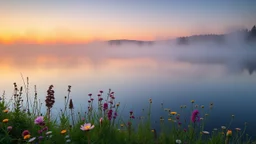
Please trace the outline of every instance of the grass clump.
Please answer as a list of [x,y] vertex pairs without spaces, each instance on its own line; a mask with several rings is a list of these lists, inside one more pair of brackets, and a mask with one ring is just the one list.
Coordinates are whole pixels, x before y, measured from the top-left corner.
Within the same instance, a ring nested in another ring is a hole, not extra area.
[[[0,102],[0,143],[5,144],[20,144],[24,143],[55,144],[67,143],[78,144],[168,144],[217,144],[233,144],[252,143],[252,140],[245,133],[247,125],[245,122],[244,128],[229,129],[235,116],[232,114],[230,124],[226,126],[221,126],[212,130],[205,130],[205,125],[209,117],[214,104],[212,102],[207,109],[204,105],[200,106],[196,105],[194,100],[191,101],[191,110],[185,105],[181,106],[179,111],[173,111],[168,108],[163,108],[163,104],[161,104],[163,109],[167,114],[159,118],[159,127],[153,124],[151,116],[151,109],[153,102],[150,98],[149,105],[145,115],[136,116],[136,111],[131,111],[126,115],[121,115],[120,110],[120,103],[116,101],[115,94],[110,88],[106,95],[101,90],[94,98],[93,94],[88,94],[88,109],[79,112],[75,112],[75,105],[70,95],[72,86],[68,86],[68,95],[64,97],[64,108],[59,112],[56,118],[51,111],[55,103],[54,86],[50,84],[45,100],[45,104],[41,103],[37,98],[36,86],[33,102],[29,103],[28,97],[28,85],[25,85],[27,99],[23,103],[23,88],[18,86],[14,82],[14,90],[12,98],[7,102],[4,92]],[[42,114],[41,109],[44,104],[47,111]],[[185,114],[187,111],[190,115],[189,117]],[[128,115],[128,119],[123,117]]]

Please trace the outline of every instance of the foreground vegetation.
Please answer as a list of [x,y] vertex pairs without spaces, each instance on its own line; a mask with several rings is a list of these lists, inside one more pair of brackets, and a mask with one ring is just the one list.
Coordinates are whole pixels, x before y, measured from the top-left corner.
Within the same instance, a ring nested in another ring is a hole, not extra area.
[[[72,86],[68,86],[67,94],[64,98],[65,102],[63,107],[60,111],[58,117],[53,117],[52,109],[55,102],[54,91],[52,84],[47,91],[47,95],[44,103],[40,102],[37,97],[36,86],[33,100],[30,102],[28,91],[28,80],[26,85],[19,88],[14,82],[14,92],[12,98],[9,100],[6,99],[5,93],[3,93],[0,103],[0,144],[7,144],[35,143],[42,144],[59,144],[66,143],[81,144],[85,143],[92,144],[166,144],[218,144],[233,144],[252,143],[248,135],[245,135],[246,127],[246,122],[243,128],[230,129],[234,115],[231,116],[231,121],[229,125],[213,129],[208,131],[204,129],[206,122],[210,117],[210,113],[214,105],[210,102],[209,106],[197,105],[193,99],[188,106],[183,105],[175,111],[165,108],[162,109],[166,112],[166,117],[160,117],[160,129],[154,128],[153,122],[151,122],[151,113],[152,99],[149,100],[149,105],[147,109],[143,109],[144,115],[137,116],[136,112],[130,111],[129,113],[121,115],[119,108],[120,104],[115,101],[115,93],[109,90],[105,96],[102,90],[96,95],[88,94],[88,109],[82,112],[75,112],[73,102],[70,96]],[[45,104],[47,112],[41,115],[41,110]],[[189,118],[184,113],[189,111],[192,114]],[[123,116],[129,116],[125,119]]]

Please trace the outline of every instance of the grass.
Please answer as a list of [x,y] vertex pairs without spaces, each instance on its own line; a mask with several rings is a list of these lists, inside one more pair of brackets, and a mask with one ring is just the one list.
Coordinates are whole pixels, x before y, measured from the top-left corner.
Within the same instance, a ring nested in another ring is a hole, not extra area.
[[[162,105],[162,109],[167,115],[159,118],[160,124],[160,128],[155,128],[151,118],[151,109],[153,102],[152,98],[149,101],[148,108],[144,110],[144,115],[137,117],[135,112],[131,111],[126,114],[121,114],[120,103],[116,103],[115,93],[109,90],[106,95],[101,91],[95,96],[88,94],[88,109],[83,112],[75,112],[73,102],[70,96],[72,86],[68,86],[67,95],[64,99],[64,104],[57,117],[53,117],[51,111],[55,103],[54,90],[52,84],[47,91],[47,95],[44,103],[40,102],[37,98],[36,86],[33,100],[30,102],[28,94],[28,81],[24,86],[19,88],[14,82],[14,91],[11,99],[7,100],[4,92],[0,102],[0,144],[19,144],[23,143],[56,144],[70,143],[75,144],[173,144],[177,143],[188,144],[250,144],[254,142],[245,133],[247,125],[245,122],[244,128],[229,129],[235,116],[232,114],[230,123],[226,126],[221,126],[217,129],[207,131],[204,129],[212,111],[213,103],[208,106],[197,106],[193,99],[188,106],[182,105],[179,111],[172,111]],[[43,115],[41,110],[44,105],[47,110]],[[186,112],[189,112],[191,116],[186,117]],[[22,95],[25,88],[25,96]],[[128,118],[123,117],[128,116]]]

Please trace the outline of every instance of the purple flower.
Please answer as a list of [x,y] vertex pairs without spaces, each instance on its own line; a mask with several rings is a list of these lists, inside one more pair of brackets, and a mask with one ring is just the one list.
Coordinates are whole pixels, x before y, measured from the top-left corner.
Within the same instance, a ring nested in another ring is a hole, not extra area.
[[34,122],[37,126],[38,125],[44,125],[44,117],[42,116],[40,116],[38,117],[34,120]]
[[108,112],[108,119],[111,120],[113,111],[111,108]]
[[48,131],[48,127],[47,126],[43,128],[42,131]]
[[43,136],[39,136],[38,139],[41,140],[43,139]]
[[197,110],[195,110],[192,112],[191,121],[195,123],[196,121],[200,121],[199,111]]
[[108,103],[104,103],[104,106],[103,107],[104,111],[108,109]]

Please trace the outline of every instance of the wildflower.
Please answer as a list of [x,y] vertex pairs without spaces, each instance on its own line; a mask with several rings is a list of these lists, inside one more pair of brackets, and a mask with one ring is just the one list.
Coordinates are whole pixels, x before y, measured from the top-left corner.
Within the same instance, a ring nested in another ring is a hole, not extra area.
[[101,90],[98,92],[103,93],[103,91]]
[[44,117],[42,116],[37,117],[34,121],[35,124],[38,125],[42,125],[40,126],[44,125]]
[[195,108],[198,108],[198,105],[195,105]]
[[160,121],[164,121],[164,119],[161,115],[160,120]]
[[232,135],[232,131],[230,130],[228,130],[226,135],[227,137],[231,137]]
[[71,136],[68,135],[66,135],[65,138],[67,139]]
[[64,130],[61,131],[61,134],[64,134],[68,131],[64,129]]
[[30,141],[27,142],[31,143],[32,142],[37,138],[35,137],[32,138],[28,140]]
[[113,111],[111,108],[108,112],[108,119],[111,120]]
[[172,112],[169,114],[174,115],[178,114],[176,113],[178,112]]
[[99,121],[100,121],[100,124],[102,124],[103,118],[101,117]]
[[116,106],[119,107],[120,105],[120,103],[117,103]]
[[69,139],[65,141],[67,142],[65,143],[68,143],[72,141]]
[[202,105],[201,108],[204,108],[204,105]]
[[168,117],[168,121],[171,121],[173,119],[169,118]]
[[186,108],[186,105],[184,105],[184,108]]
[[191,121],[195,123],[195,122],[200,120],[199,113],[199,111],[197,110],[195,110],[192,112]]
[[156,131],[153,129],[150,131],[153,133]]
[[183,107],[181,104],[180,108],[182,109]]
[[130,111],[130,115],[134,114],[133,113],[133,111]]
[[11,131],[12,130],[12,126],[8,126],[7,129],[9,131]]
[[177,139],[176,142],[177,144],[181,144],[183,142],[181,140]]
[[225,126],[221,126],[221,129],[225,130],[227,128]]
[[186,132],[187,132],[187,129],[184,128],[183,131]]
[[104,103],[103,108],[104,111],[108,109],[108,103]]
[[41,140],[45,137],[42,136],[39,136],[38,139]]
[[206,118],[208,115],[209,114],[205,114]]
[[38,134],[42,134],[43,130],[41,129],[42,130],[38,130]]
[[28,135],[26,135],[23,137],[25,141],[26,140],[29,139],[31,136],[29,133]]
[[236,117],[234,116],[236,115],[232,115],[232,118]]
[[5,119],[1,122],[6,123],[10,120],[9,119]]
[[125,124],[120,124],[121,127],[125,126],[123,125]]
[[91,97],[93,95],[90,93],[87,95]]
[[205,118],[200,118],[200,120],[203,120]]
[[24,130],[22,133],[22,135],[23,137],[27,135],[30,135],[30,132],[28,130]]
[[84,131],[88,131],[94,128],[94,125],[91,125],[91,123],[86,123],[83,125],[81,125],[80,129]]
[[196,100],[191,100],[191,103],[194,103],[195,101]]
[[241,129],[239,128],[235,128],[236,131],[241,131]]
[[207,131],[202,131],[203,134],[207,135],[211,134]]
[[5,113],[8,113],[9,111],[10,110],[6,109],[2,111]]
[[219,129],[215,128],[212,130],[216,131]]
[[179,127],[182,123],[180,122],[178,122]]
[[152,103],[152,99],[150,97],[149,102]]

